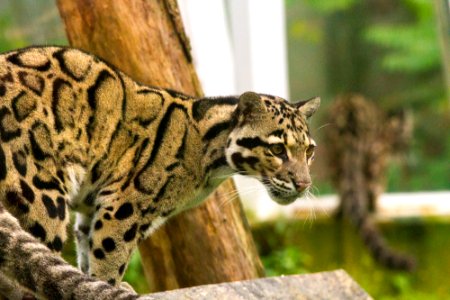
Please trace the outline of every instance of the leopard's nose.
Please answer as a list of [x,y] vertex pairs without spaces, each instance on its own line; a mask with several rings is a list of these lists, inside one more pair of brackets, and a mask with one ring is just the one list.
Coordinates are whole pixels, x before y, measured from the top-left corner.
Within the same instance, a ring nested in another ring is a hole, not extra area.
[[293,183],[295,187],[296,191],[301,192],[305,191],[311,184],[311,181],[295,181],[294,179]]

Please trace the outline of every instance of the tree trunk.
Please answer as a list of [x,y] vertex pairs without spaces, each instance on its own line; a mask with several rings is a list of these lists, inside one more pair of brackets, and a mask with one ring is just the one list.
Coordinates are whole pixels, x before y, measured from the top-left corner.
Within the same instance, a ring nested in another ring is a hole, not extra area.
[[[125,1],[103,0],[80,0],[76,1],[56,0],[66,28],[67,35],[71,45],[96,54],[119,68],[137,80],[150,85],[174,89],[190,95],[201,96],[202,91],[191,60],[189,43],[184,33],[176,2],[172,0],[133,0]],[[204,284],[250,279],[263,276],[263,269],[255,248],[239,199],[222,206],[225,201],[225,195],[235,191],[232,181],[226,181],[214,194],[209,201],[197,208],[181,214],[171,219],[168,223],[140,245],[140,249],[146,275],[152,292]]]

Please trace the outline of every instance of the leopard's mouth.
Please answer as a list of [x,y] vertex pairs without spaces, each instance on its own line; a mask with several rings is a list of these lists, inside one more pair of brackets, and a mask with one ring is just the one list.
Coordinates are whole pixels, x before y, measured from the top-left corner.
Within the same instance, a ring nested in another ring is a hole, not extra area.
[[276,202],[281,205],[287,205],[292,203],[301,196],[302,195],[300,195],[296,193],[288,193],[284,191],[281,191],[275,188],[271,187],[267,187],[267,189],[271,198]]
[[267,176],[263,176],[263,180],[262,181],[268,192],[271,198],[276,202],[281,205],[287,205],[292,203],[297,199],[301,197],[303,193],[298,193],[297,191],[289,189],[288,187],[283,186],[279,186],[272,180],[268,177]]

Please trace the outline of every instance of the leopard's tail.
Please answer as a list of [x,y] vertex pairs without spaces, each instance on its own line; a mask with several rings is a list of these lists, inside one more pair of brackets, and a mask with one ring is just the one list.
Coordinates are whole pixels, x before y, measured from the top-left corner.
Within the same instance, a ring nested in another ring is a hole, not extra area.
[[[363,182],[363,174],[359,168],[347,168],[343,171],[339,189],[341,200],[341,212],[356,228],[363,242],[370,252],[375,261],[384,266],[391,269],[410,271],[414,270],[416,264],[414,258],[402,253],[398,252],[389,246],[373,220],[368,208],[369,202],[369,194],[366,189],[367,187]],[[343,153],[344,163],[348,163],[350,160],[358,162],[358,157],[352,156],[351,153]]]
[[390,269],[409,271],[413,271],[416,267],[416,263],[413,257],[398,251],[389,246],[383,237],[371,216],[367,213],[359,214],[354,213],[350,215],[351,222],[355,225],[362,240],[370,252],[375,261],[384,266]]
[[130,291],[120,288],[114,287],[105,282],[90,277],[86,275],[66,262],[60,257],[52,252],[44,245],[31,235],[21,228],[17,220],[0,204],[0,268],[1,276],[6,276],[39,298],[48,299],[77,299],[81,300],[96,299],[112,300],[113,299],[125,299],[129,300],[138,298],[138,296]]
[[329,161],[331,178],[341,198],[341,207],[338,214],[347,219],[356,227],[363,241],[376,261],[385,266],[392,269],[411,270],[416,266],[413,258],[395,251],[386,242],[370,214],[370,208],[374,206],[375,200],[384,189],[383,181],[386,170],[386,160],[390,153],[389,141],[381,134],[386,126],[386,122],[382,111],[371,102],[359,95],[351,94],[338,97],[331,108],[328,120],[332,124],[326,132],[328,141],[326,149]]

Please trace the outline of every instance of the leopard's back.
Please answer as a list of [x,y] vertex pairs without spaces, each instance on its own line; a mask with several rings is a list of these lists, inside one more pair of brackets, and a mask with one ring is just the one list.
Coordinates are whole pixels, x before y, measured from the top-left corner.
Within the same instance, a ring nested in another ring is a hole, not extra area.
[[[76,49],[56,47],[32,47],[6,53],[0,56],[0,75],[3,93],[2,98],[1,119],[3,131],[2,142],[10,144],[23,144],[30,140],[36,146],[30,147],[35,160],[41,161],[50,156],[56,157],[62,162],[74,162],[86,165],[87,160],[102,154],[123,113],[126,97],[125,77],[104,62],[93,56]],[[29,137],[33,134],[43,138]],[[49,140],[48,145],[44,144],[43,140]]]
[[[151,207],[141,201],[155,196],[149,186],[162,193],[175,175],[187,177],[186,182],[191,178],[172,166],[170,170],[166,163],[186,138],[177,131],[183,125],[187,126],[188,116],[178,111],[186,111],[190,104],[185,96],[176,94],[176,100],[169,92],[141,85],[105,62],[94,56],[73,48],[49,47],[32,47],[0,54],[0,198],[5,208],[17,217],[23,227],[53,250],[59,253],[67,237],[66,230],[69,219],[69,208],[81,212],[77,218],[76,233],[78,249],[85,253],[78,258],[82,270],[88,273],[89,262],[98,261],[102,268],[89,270],[92,275],[103,276],[113,285],[123,274],[127,262],[116,258],[118,252],[127,257],[132,253],[124,249],[131,246],[158,222],[152,222],[156,214],[168,214],[176,208],[176,203],[156,205]],[[112,226],[102,226],[105,222],[114,223],[122,223],[118,231]],[[108,257],[118,264],[104,264],[106,253],[112,253]],[[157,155],[161,147],[166,155]],[[190,169],[194,175],[198,164]],[[107,276],[113,268],[115,274]],[[200,155],[190,155],[195,160]],[[186,147],[187,151],[193,151],[192,147]],[[194,140],[195,130],[190,137]],[[156,175],[149,174],[150,168]],[[200,185],[194,181],[191,185]]]
[[[314,158],[315,143],[310,134],[307,119],[319,108],[320,98],[315,98],[293,104],[279,97],[248,92],[238,96],[211,98],[193,98],[173,91],[142,85],[95,56],[73,48],[51,47],[32,47],[0,54],[0,200],[5,213],[14,215],[22,227],[55,252],[60,252],[67,236],[66,229],[69,219],[69,208],[76,212],[75,234],[79,267],[83,272],[106,281],[112,285],[118,285],[124,274],[131,254],[139,242],[153,232],[170,217],[201,202],[224,180],[236,172],[257,178],[264,184],[274,200],[281,204],[288,204],[299,198],[311,185],[309,168]],[[17,230],[9,233],[16,235],[24,234]]]

